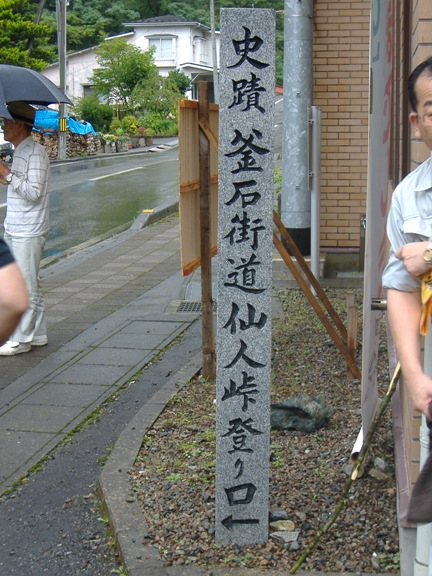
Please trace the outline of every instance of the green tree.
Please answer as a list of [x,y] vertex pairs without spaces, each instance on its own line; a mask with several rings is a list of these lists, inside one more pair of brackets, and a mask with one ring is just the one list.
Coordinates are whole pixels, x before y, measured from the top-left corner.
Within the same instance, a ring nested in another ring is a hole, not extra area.
[[177,84],[172,78],[155,75],[150,82],[140,82],[133,91],[132,98],[136,112],[144,116],[149,115],[163,120],[167,118],[177,118],[178,114],[178,101],[183,95],[180,91]]
[[[52,57],[52,51],[47,46],[49,37],[52,31],[46,24],[34,24],[36,9],[36,4],[30,5],[29,0],[0,0],[0,19],[1,23],[0,32],[0,62],[32,68],[36,70],[42,70]],[[29,55],[28,51],[30,40],[33,46]]]
[[181,95],[185,95],[187,91],[191,89],[192,85],[191,79],[184,73],[181,70],[177,69],[169,72],[168,77],[172,83],[176,86],[178,90]]
[[168,14],[167,7],[167,0],[130,0],[126,3],[139,12],[141,18],[148,18],[157,17],[163,15]]
[[76,104],[75,109],[80,119],[91,123],[93,127],[96,131],[106,131],[112,122],[113,114],[112,108],[106,104],[102,104],[95,95],[90,95],[79,100]]
[[137,85],[152,84],[158,75],[157,68],[153,61],[153,48],[143,52],[140,48],[127,43],[122,39],[104,41],[96,50],[96,57],[99,67],[94,71],[90,81],[94,86],[94,91],[97,95],[108,98],[110,102],[119,104],[124,113],[132,113],[134,108],[132,94]]
[[[140,17],[139,11],[132,7],[132,0],[72,0],[67,7],[67,51],[75,51],[98,45],[108,36],[127,31],[123,23],[136,20]],[[44,16],[46,20],[55,24],[56,18],[56,4],[51,0],[46,0]],[[56,43],[55,33],[52,38],[52,42]]]

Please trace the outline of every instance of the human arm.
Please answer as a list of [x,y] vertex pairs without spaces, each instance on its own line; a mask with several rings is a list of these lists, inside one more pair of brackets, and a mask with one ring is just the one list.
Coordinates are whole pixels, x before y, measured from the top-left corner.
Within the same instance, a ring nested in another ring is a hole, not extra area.
[[12,334],[26,310],[28,305],[28,296],[26,287],[20,270],[14,261],[0,267],[0,343],[3,343]]
[[8,165],[4,162],[0,161],[0,183],[5,185],[9,185],[5,178],[8,177],[11,173],[11,171]]
[[8,202],[10,197],[17,197],[29,203],[36,203],[47,195],[48,191],[50,171],[50,165],[48,156],[44,148],[27,137],[15,150],[11,171],[12,175],[8,190]]
[[419,330],[421,311],[420,291],[411,292],[393,289],[387,289],[387,311],[389,324],[397,355],[400,362],[405,383],[413,403],[414,408],[429,416],[429,404],[432,400],[432,379],[424,373],[421,356],[421,338]]

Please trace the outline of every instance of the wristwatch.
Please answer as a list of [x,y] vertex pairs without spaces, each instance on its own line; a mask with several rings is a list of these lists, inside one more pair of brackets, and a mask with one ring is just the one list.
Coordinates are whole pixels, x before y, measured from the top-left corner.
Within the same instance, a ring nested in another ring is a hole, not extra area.
[[11,171],[7,176],[4,177],[4,180],[9,184],[11,182],[13,174]]
[[423,259],[427,264],[432,265],[432,243],[430,243],[426,248],[424,253],[423,254]]

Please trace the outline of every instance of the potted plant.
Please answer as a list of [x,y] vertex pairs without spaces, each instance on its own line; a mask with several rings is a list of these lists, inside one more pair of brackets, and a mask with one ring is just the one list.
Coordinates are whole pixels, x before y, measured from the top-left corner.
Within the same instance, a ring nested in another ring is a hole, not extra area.
[[149,128],[145,128],[144,126],[140,126],[137,128],[137,132],[139,139],[139,145],[141,146],[145,146],[152,145],[153,143],[153,138],[154,132],[153,130]]
[[116,151],[119,152],[127,151],[129,147],[130,139],[130,138],[127,134],[126,135],[122,129],[118,129],[116,132],[116,137],[117,137],[115,145],[116,145]]
[[111,153],[116,152],[116,144],[117,136],[113,134],[107,134],[100,134],[99,138],[102,146],[103,148],[104,153]]
[[152,129],[148,128],[147,127],[145,134],[145,145],[148,146],[153,145],[153,138],[154,132]]

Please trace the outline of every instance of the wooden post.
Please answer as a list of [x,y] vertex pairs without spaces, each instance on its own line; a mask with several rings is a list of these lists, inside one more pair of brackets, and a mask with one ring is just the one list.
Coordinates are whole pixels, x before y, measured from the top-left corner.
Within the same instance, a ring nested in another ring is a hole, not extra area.
[[358,312],[357,307],[355,303],[355,298],[353,293],[349,292],[346,296],[347,314],[347,330],[348,338],[347,343],[349,352],[355,361],[357,348],[358,317]]
[[[216,374],[215,363],[215,353],[213,307],[212,288],[211,259],[210,224],[210,181],[209,166],[210,144],[203,130],[199,130],[199,136],[200,195],[200,233],[201,255],[201,293],[202,315],[202,373],[204,378],[215,379]],[[208,83],[201,80],[198,84],[199,117],[208,125],[209,115]]]

